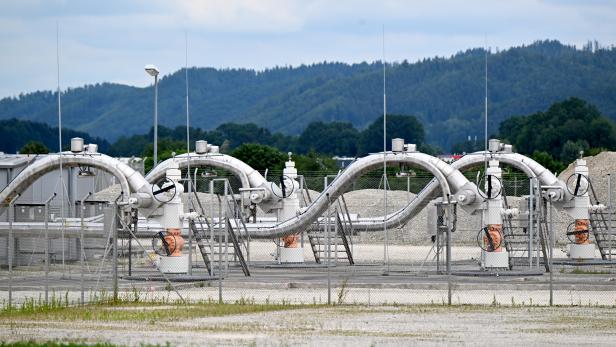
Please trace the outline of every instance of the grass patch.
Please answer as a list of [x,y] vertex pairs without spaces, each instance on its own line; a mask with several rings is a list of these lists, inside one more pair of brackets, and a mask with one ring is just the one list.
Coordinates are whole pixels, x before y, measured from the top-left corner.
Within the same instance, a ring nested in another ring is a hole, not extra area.
[[304,308],[317,306],[311,305],[269,304],[237,303],[233,304],[204,302],[186,305],[178,304],[140,302],[136,303],[124,303],[102,304],[68,307],[44,308],[40,310],[6,310],[0,313],[0,320],[15,319],[38,321],[160,321],[172,321],[180,319],[232,315]]
[[602,270],[593,270],[577,268],[573,268],[569,273],[574,274],[578,274],[582,275],[586,274],[591,275],[600,275],[611,274],[611,272],[610,271]]
[[28,341],[20,341],[18,342],[12,342],[10,343],[0,342],[0,347],[61,347],[81,347],[85,346],[92,347],[114,347],[118,345],[116,345],[105,343],[100,343],[90,344],[74,342],[67,342],[69,343],[63,342],[62,343],[51,341],[44,342]]

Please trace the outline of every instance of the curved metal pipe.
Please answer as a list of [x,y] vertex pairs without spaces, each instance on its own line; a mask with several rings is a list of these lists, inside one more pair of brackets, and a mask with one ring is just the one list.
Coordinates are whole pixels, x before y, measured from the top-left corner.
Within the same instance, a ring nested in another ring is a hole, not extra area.
[[[109,173],[116,177],[120,182],[125,200],[132,193],[141,192],[146,193],[150,193],[150,186],[140,173],[136,171],[129,166],[114,158],[101,154],[89,154],[66,152],[61,153],[63,167],[70,167],[87,166],[96,168]],[[21,193],[31,185],[39,178],[46,174],[59,168],[60,164],[60,154],[50,154],[36,161],[23,170],[13,181],[0,192],[0,201],[7,201],[16,195]],[[4,212],[5,206],[0,206],[0,213]]]
[[[450,165],[439,159],[436,164],[446,177],[452,191],[456,192],[472,186],[477,189],[461,172],[484,162],[484,152],[479,152],[465,156]],[[406,218],[399,218],[397,222],[401,225],[425,208],[430,202],[438,197],[439,189],[438,179],[434,178],[422,189],[410,203],[400,210],[388,216],[388,224],[396,225],[389,221],[393,215],[399,214]],[[531,168],[528,164],[532,161],[521,155],[513,153],[497,153],[492,157],[504,163],[517,168],[524,172],[529,177],[537,177],[536,173]],[[358,221],[354,222],[354,227],[361,229],[363,231],[373,231],[382,229],[382,219],[370,218],[363,218]],[[548,176],[549,171],[545,172],[546,169],[541,170],[541,165],[537,163],[536,171],[540,171],[543,175],[546,183],[553,180]]]
[[[560,191],[553,189],[548,190],[553,193],[552,200],[556,202],[570,199],[571,195],[566,188],[566,183],[561,180],[549,170],[534,160],[518,153],[507,153],[497,152],[488,154],[490,158],[494,159],[523,171],[527,176],[532,178],[536,177],[541,185],[553,187],[557,186],[561,187]],[[479,164],[484,161],[485,152],[481,151],[470,154],[463,157],[459,160],[453,163],[452,167],[459,169],[460,171]]]
[[[383,162],[383,153],[361,158],[351,164],[340,174],[329,185],[306,209],[302,214],[270,227],[261,227],[251,232],[251,237],[261,238],[268,237],[280,237],[300,232],[322,215],[327,208],[329,203],[337,198],[358,178],[365,173],[381,166]],[[447,178],[439,168],[439,159],[422,153],[408,153],[402,152],[398,153],[388,152],[386,156],[387,163],[403,163],[422,168],[432,173],[437,180],[444,197],[451,194]],[[407,208],[385,217],[378,222],[370,225],[371,229],[382,226],[385,219],[389,225],[403,222],[412,217],[415,209]]]
[[254,188],[260,186],[267,181],[260,173],[239,159],[224,154],[214,153],[203,154],[191,153],[189,157],[187,154],[182,154],[166,160],[159,164],[147,174],[145,178],[148,182],[153,183],[157,182],[163,178],[170,163],[175,160],[181,170],[188,167],[188,158],[190,158],[190,167],[210,166],[226,170],[234,174],[240,179],[243,188]]

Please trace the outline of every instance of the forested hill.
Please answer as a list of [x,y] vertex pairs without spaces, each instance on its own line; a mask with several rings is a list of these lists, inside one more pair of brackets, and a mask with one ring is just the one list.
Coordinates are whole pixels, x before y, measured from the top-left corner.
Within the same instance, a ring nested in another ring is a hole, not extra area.
[[[327,122],[337,120],[349,121],[359,128],[365,127],[382,114],[382,65],[378,63],[347,64],[339,63],[321,63],[308,66],[272,68],[261,72],[243,69],[190,68],[189,73],[192,123],[196,127],[210,129],[227,122],[247,123],[252,122],[276,132],[298,134],[312,121],[319,120]],[[592,45],[579,49],[552,41],[541,41],[530,45],[491,53],[488,58],[489,72],[490,132],[495,134],[501,121],[515,115],[525,115],[545,109],[554,102],[574,96],[587,100],[610,118],[616,119],[616,49],[598,49]],[[414,115],[424,124],[428,142],[448,150],[451,144],[464,140],[468,136],[483,136],[484,70],[484,49],[473,49],[445,58],[433,58],[410,64],[404,61],[389,66],[387,71],[388,113]],[[68,90],[63,97],[63,125],[111,140],[121,136],[147,132],[151,125],[153,102],[152,89],[105,83]],[[56,98],[53,92],[45,91],[0,100],[0,119],[15,118],[56,124]],[[159,123],[171,128],[184,123],[184,71],[179,71],[162,78],[159,87]]]

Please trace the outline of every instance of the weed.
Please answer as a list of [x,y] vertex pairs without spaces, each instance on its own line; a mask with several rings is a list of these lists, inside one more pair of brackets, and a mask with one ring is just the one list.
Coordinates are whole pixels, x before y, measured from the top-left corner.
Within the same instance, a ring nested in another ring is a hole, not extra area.
[[343,304],[346,296],[348,292],[347,289],[348,278],[344,279],[339,290],[338,289],[337,298],[337,304],[339,305]]

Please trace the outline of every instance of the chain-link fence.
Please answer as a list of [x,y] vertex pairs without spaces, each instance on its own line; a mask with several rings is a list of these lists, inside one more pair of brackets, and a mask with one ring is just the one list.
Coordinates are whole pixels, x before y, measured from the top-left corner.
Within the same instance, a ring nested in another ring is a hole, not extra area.
[[[18,199],[6,203],[8,218],[0,231],[0,251],[3,306],[37,303],[51,305],[75,304],[118,298],[129,300],[317,303],[352,304],[456,304],[545,305],[616,304],[616,259],[612,201],[613,187],[610,176],[594,177],[591,203],[598,208],[591,215],[590,240],[596,251],[594,259],[574,260],[568,258],[572,242],[566,235],[573,220],[564,212],[562,206],[545,199],[545,189],[519,172],[504,170],[500,182],[503,215],[498,245],[489,237],[488,216],[481,211],[472,213],[443,198],[430,201],[407,222],[379,227],[366,226],[407,207],[433,178],[429,173],[401,168],[389,171],[384,179],[382,170],[365,174],[350,185],[341,197],[331,200],[319,218],[297,233],[296,239],[262,239],[250,232],[259,226],[273,226],[284,220],[274,205],[271,210],[255,209],[238,179],[225,171],[203,170],[191,173],[190,183],[185,179],[184,212],[194,212],[196,217],[186,221],[181,235],[184,241],[182,256],[169,262],[172,246],[161,228],[150,222],[157,212],[145,217],[121,202],[121,198],[99,201],[96,195],[88,195],[73,203],[71,218],[63,218],[50,206],[56,195],[38,204],[20,204]],[[307,209],[334,179],[337,172],[327,173],[303,173],[298,179],[297,195],[300,209]],[[508,254],[504,267],[489,267],[486,259],[497,248]],[[482,171],[464,173],[469,180],[485,187]],[[277,183],[281,172],[267,172],[268,180]]]

